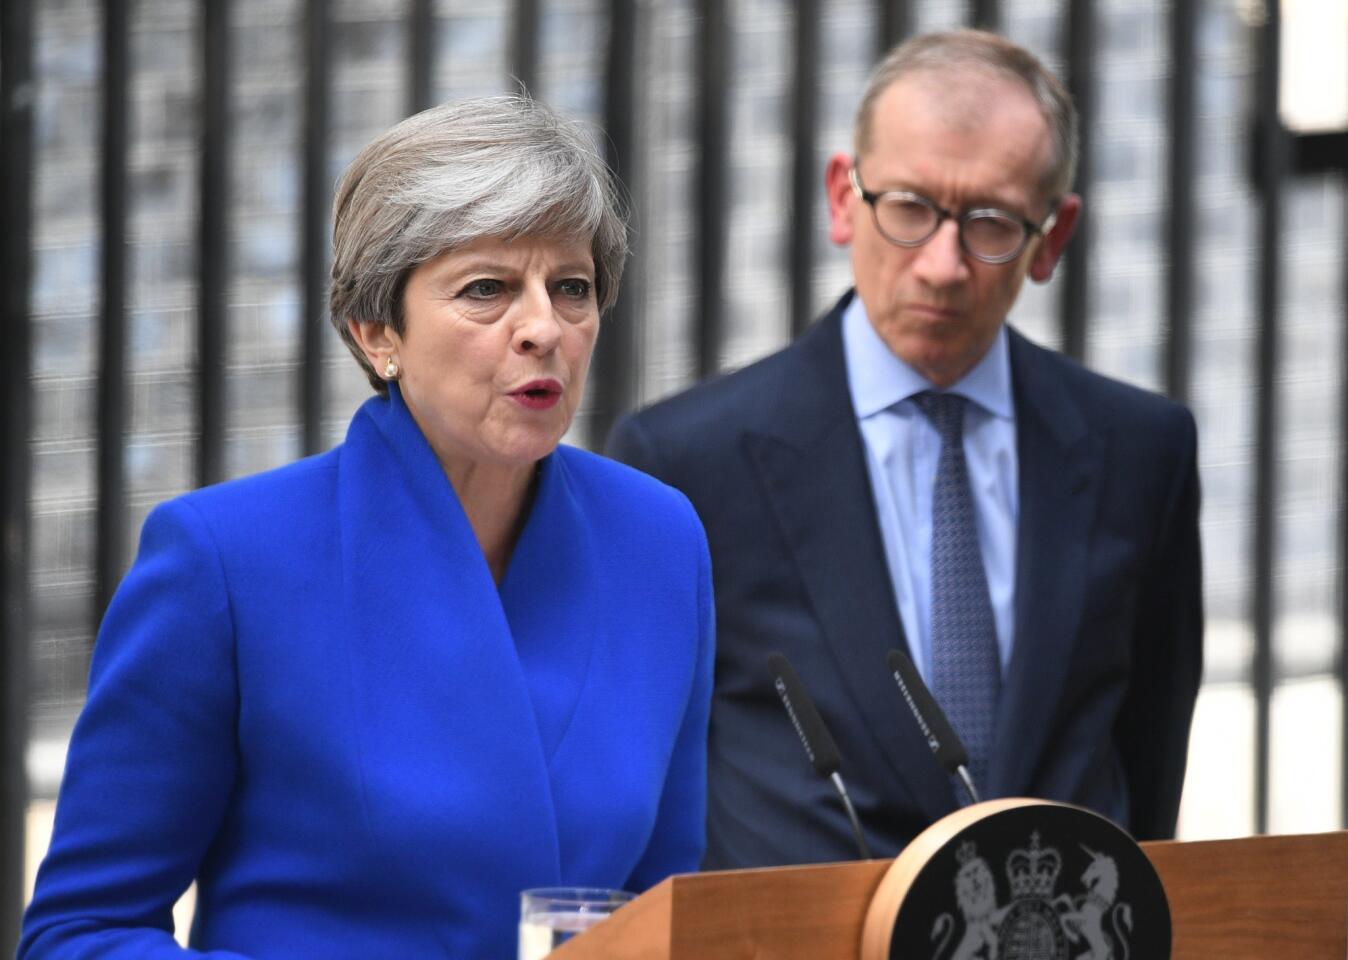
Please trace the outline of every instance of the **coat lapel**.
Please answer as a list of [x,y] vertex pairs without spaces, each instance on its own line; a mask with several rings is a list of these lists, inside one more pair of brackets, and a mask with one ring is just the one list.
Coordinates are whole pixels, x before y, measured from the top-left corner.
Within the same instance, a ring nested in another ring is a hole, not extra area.
[[560,450],[541,462],[537,493],[529,517],[512,554],[508,571],[500,586],[501,602],[527,683],[545,760],[550,769],[563,735],[584,737],[572,727],[595,645],[603,599],[599,592],[592,532],[576,502],[565,461]]
[[[463,510],[436,459],[394,387],[388,400],[370,399],[354,419],[340,458],[343,587],[348,611],[346,639],[370,827],[390,869],[414,878],[441,877],[447,887],[456,877],[489,876],[518,888],[556,883],[560,871],[557,826],[545,753],[527,685],[497,590]],[[473,890],[457,889],[457,900],[472,904]],[[477,841],[485,833],[496,838],[490,846]]]
[[847,387],[841,340],[843,302],[796,346],[801,372],[790,386],[777,430],[745,435],[746,453],[757,471],[805,585],[810,602],[854,706],[897,778],[905,783],[922,809],[934,820],[953,809],[952,787],[935,762],[914,761],[931,753],[915,724],[903,714],[900,696],[886,668],[886,651],[906,645],[878,526],[862,441]]
[[1017,421],[1020,505],[1016,569],[1014,648],[1001,698],[989,776],[989,795],[1019,795],[1029,789],[1059,702],[1082,614],[1091,528],[1098,494],[1102,452],[1100,438],[1090,435],[1073,397],[1063,388],[1058,373],[1045,365],[1046,352],[1010,330],[1011,362]]

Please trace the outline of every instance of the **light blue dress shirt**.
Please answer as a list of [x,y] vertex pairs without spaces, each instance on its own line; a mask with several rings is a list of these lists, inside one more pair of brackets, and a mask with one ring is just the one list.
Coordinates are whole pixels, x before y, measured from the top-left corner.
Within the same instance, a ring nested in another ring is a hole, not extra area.
[[[917,669],[931,683],[931,504],[941,442],[938,432],[910,398],[919,392],[937,389],[917,371],[893,354],[872,327],[859,297],[854,297],[843,315],[842,337],[849,389],[862,436],[883,544],[899,613]],[[1018,457],[1007,335],[1003,328],[982,360],[947,390],[967,397],[964,428],[964,448],[975,509],[979,541],[993,608],[1001,666],[1005,673],[1014,641],[1014,594],[1018,507]]]

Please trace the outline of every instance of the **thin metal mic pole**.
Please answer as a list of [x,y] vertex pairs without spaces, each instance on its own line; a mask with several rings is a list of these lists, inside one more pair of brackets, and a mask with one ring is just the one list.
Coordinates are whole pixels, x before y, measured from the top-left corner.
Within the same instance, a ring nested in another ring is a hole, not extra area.
[[871,854],[863,834],[860,823],[851,800],[844,783],[839,773],[835,770],[829,777],[841,799],[850,822],[859,851],[863,860],[871,860]]
[[976,804],[982,801],[972,780],[971,776],[966,766],[962,764],[956,768],[956,773],[970,799],[971,804]]

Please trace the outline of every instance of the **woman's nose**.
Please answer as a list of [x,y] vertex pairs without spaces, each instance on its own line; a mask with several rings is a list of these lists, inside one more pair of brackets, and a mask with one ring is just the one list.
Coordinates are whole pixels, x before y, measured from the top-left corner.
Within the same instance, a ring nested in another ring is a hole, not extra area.
[[561,327],[550,296],[546,288],[537,289],[531,286],[525,290],[517,306],[519,312],[514,337],[515,348],[521,352],[548,353],[555,349],[561,337]]

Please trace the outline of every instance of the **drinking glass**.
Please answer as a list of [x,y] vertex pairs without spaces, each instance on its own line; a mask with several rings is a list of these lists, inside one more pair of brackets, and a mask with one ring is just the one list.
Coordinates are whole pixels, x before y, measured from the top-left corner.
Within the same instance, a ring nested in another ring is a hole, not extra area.
[[518,945],[518,960],[541,960],[563,942],[588,929],[634,898],[634,894],[625,891],[600,888],[563,887],[530,889],[522,892]]

